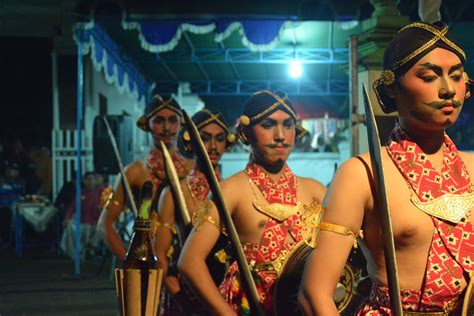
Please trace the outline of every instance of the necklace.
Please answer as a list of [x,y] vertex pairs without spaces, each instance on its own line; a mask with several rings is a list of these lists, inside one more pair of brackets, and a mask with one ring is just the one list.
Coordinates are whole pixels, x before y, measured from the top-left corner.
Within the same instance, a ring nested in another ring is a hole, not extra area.
[[421,201],[417,195],[412,192],[411,197],[411,201],[417,208],[426,213],[441,219],[447,220],[453,223],[459,223],[459,221],[469,213],[474,203],[474,192],[470,192],[461,194],[453,194],[447,193],[443,195],[426,202]]
[[298,212],[301,207],[301,202],[297,201],[296,205],[290,205],[278,203],[270,203],[264,204],[258,203],[257,194],[253,186],[255,185],[250,177],[248,177],[249,183],[254,195],[254,199],[252,203],[255,209],[264,214],[280,222],[285,220]]
[[443,144],[443,162],[441,167],[441,171],[434,169],[427,155],[416,142],[409,138],[405,131],[397,124],[390,137],[390,141],[386,149],[393,162],[403,176],[411,192],[411,201],[415,207],[431,216],[454,223],[458,223],[462,218],[466,216],[474,204],[474,195],[468,171],[454,144],[450,138],[445,134]]

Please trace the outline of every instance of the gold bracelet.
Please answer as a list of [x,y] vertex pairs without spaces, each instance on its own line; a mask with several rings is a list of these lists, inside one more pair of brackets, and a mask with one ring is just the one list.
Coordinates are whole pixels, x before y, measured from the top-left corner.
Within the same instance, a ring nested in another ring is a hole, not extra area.
[[178,233],[176,231],[176,226],[173,224],[168,223],[164,223],[158,222],[157,228],[158,227],[163,227],[168,229],[174,234]]

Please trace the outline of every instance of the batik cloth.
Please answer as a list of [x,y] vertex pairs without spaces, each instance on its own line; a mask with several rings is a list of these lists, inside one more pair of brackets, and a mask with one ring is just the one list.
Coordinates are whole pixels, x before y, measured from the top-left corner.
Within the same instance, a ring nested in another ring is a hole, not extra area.
[[[149,174],[154,186],[157,188],[167,179],[163,157],[162,152],[157,150],[156,148],[152,148],[146,158],[146,164]],[[184,179],[189,171],[186,168],[186,160],[176,151],[172,151],[170,154],[178,175],[179,179]]]
[[[417,289],[407,289],[401,290],[402,306],[405,311],[414,311],[433,312],[453,309],[460,299],[465,287],[463,281],[473,270],[474,237],[473,228],[467,217],[470,212],[457,223],[452,223],[446,220],[431,216],[435,229],[428,256],[426,272],[421,290]],[[469,173],[455,145],[447,135],[444,136],[443,162],[441,172],[434,169],[424,152],[397,124],[391,135],[387,148],[389,155],[411,188],[422,202],[427,202],[445,194],[461,194],[471,192],[471,185]],[[375,285],[372,291],[369,304],[363,307],[358,315],[391,315],[387,288]]]
[[[303,216],[302,212],[298,212],[281,222],[269,217],[259,243],[255,244],[249,243],[243,244],[244,252],[246,258],[251,267],[261,266],[276,261],[284,251],[289,252],[302,238],[301,231],[303,220]],[[247,174],[263,195],[268,203],[278,203],[285,204],[289,206],[295,206],[297,202],[296,194],[297,190],[297,179],[288,166],[285,166],[284,170],[278,182],[275,182],[270,179],[262,167],[254,163],[249,163],[246,168]],[[220,287],[220,292],[238,315],[243,315],[250,314],[248,300],[240,284],[238,267],[237,262],[233,262],[229,268],[223,281]],[[260,300],[266,315],[273,315],[272,296],[272,292],[277,276],[276,272],[271,270],[265,271],[253,269],[252,273],[255,281]]]

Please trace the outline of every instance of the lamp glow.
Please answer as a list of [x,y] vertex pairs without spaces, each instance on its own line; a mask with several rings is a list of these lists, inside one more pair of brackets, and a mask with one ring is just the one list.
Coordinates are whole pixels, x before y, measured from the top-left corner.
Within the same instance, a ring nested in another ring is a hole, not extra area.
[[303,70],[302,66],[300,61],[296,60],[294,60],[290,63],[289,68],[289,73],[291,77],[296,79],[301,77]]

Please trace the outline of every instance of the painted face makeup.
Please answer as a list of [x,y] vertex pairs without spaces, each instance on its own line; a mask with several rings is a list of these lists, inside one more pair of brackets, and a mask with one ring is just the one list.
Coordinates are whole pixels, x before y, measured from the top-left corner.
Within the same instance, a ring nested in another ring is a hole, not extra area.
[[199,131],[199,133],[206,149],[210,159],[213,166],[216,167],[226,148],[226,133],[222,127],[215,123],[211,123],[203,127]]
[[181,127],[180,117],[177,113],[170,109],[164,108],[156,113],[156,114],[149,119],[149,125],[152,136],[155,143],[159,142],[160,140],[164,142],[164,144],[168,146],[176,143],[177,135]]
[[278,110],[270,115],[254,126],[252,128],[251,140],[253,157],[258,160],[258,162],[269,165],[277,165],[286,162],[294,146],[296,132],[294,119],[287,113],[281,110]]
[[466,92],[466,85],[463,78],[464,69],[458,56],[450,51],[440,48],[436,48],[421,59],[400,78],[400,86],[397,90],[395,98],[397,102],[400,122],[405,129],[413,127],[421,131],[436,130],[440,131],[454,124],[460,113],[464,100]]

